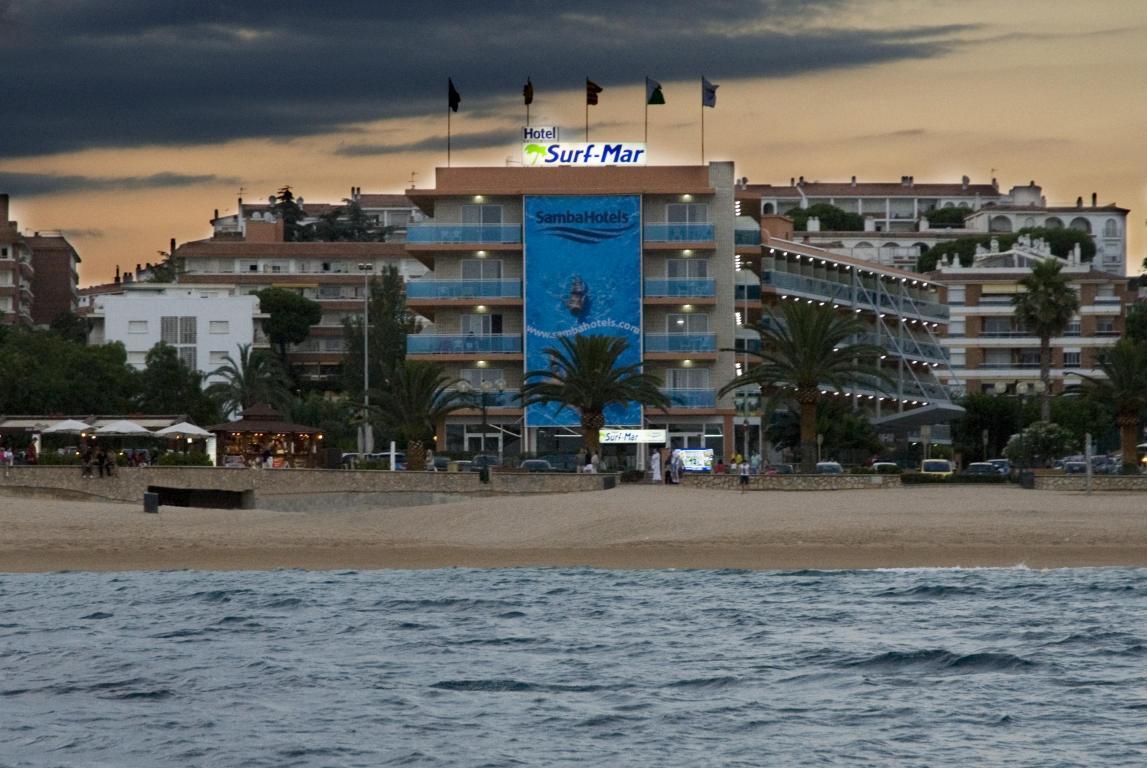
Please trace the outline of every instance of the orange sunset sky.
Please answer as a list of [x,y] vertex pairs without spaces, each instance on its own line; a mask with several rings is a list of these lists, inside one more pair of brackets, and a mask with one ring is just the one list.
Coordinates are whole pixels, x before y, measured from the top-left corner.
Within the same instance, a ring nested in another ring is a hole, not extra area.
[[9,117],[0,128],[0,191],[12,194],[12,216],[24,230],[63,230],[82,255],[81,285],[107,281],[116,269],[155,260],[173,236],[178,242],[207,237],[213,209],[233,213],[241,187],[248,201],[263,200],[284,184],[311,201],[340,201],[357,185],[365,192],[400,192],[411,184],[433,186],[435,167],[445,165],[446,79],[452,77],[464,100],[453,122],[454,165],[501,165],[520,156],[521,87],[528,75],[536,88],[532,123],[560,125],[565,139],[582,140],[586,75],[604,87],[599,106],[590,108],[591,139],[642,140],[645,75],[662,82],[667,104],[649,108],[649,158],[654,165],[700,162],[700,75],[720,85],[716,109],[705,112],[705,159],[736,161],[736,173],[755,183],[783,183],[799,175],[811,180],[893,180],[912,174],[918,182],[998,179],[1002,189],[1036,180],[1051,203],[1072,203],[1080,196],[1130,208],[1128,262],[1136,272],[1147,251],[1144,224],[1147,199],[1147,4],[1141,0],[959,0],[722,0],[711,3],[570,2],[539,15],[536,4],[509,2],[462,9],[456,3],[406,2],[259,3],[60,0],[0,0],[0,99]]

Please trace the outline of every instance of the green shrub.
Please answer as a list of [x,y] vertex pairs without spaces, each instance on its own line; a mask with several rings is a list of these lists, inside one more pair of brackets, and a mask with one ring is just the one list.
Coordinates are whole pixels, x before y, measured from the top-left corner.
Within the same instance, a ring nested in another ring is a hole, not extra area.
[[158,466],[213,466],[213,462],[207,454],[202,452],[181,453],[173,452],[169,452],[161,455],[154,463]]
[[68,466],[81,464],[81,458],[79,454],[71,452],[61,455],[51,451],[40,455],[37,459],[38,464],[44,466],[58,466],[63,465]]

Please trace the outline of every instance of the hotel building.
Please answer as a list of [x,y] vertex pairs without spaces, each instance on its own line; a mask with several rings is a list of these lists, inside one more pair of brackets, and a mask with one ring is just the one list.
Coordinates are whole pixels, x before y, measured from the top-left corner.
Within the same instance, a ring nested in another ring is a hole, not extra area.
[[0,324],[31,326],[33,321],[32,312],[32,285],[34,270],[31,259],[31,252],[18,230],[17,223],[9,220],[9,195],[0,193]]
[[[959,413],[935,373],[948,362],[938,338],[949,317],[935,286],[921,275],[845,257],[792,240],[791,221],[747,205],[747,215],[737,216],[738,191],[730,162],[705,166],[672,167],[438,168],[435,187],[406,192],[427,219],[408,228],[406,251],[431,271],[407,283],[407,305],[427,321],[422,333],[408,337],[408,358],[439,361],[473,393],[476,407],[446,418],[436,441],[442,450],[541,454],[571,452],[580,444],[574,413],[559,421],[521,406],[517,398],[525,371],[546,367],[545,349],[560,335],[601,327],[602,318],[591,311],[582,317],[583,302],[599,301],[616,312],[632,312],[633,323],[613,323],[633,333],[635,360],[660,378],[674,405],[667,413],[651,408],[607,421],[612,426],[665,428],[672,446],[711,448],[722,457],[761,443],[757,393],[716,395],[753,361],[744,353],[760,341],[750,326],[761,320],[768,305],[783,301],[830,303],[865,320],[863,339],[887,349],[883,365],[895,384],[876,383],[838,394],[873,415],[881,432],[904,437],[922,425],[943,424]],[[641,224],[632,244],[615,245],[610,222],[628,204]],[[644,446],[628,449],[627,461],[641,465]]]

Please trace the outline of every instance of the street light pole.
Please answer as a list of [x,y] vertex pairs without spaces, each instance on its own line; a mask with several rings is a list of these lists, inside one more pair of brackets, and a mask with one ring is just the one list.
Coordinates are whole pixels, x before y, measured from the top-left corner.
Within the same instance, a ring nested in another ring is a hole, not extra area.
[[370,293],[369,286],[369,279],[373,270],[373,263],[360,263],[356,266],[362,273],[364,278],[363,297],[364,301],[363,332],[363,418],[361,448],[363,453],[370,453],[373,448],[373,433],[370,422],[369,411],[369,300]]

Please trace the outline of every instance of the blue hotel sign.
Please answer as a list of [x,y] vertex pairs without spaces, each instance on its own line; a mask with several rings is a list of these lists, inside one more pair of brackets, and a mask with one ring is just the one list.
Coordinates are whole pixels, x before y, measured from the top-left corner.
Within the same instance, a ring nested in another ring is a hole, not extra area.
[[[525,196],[524,252],[525,256],[525,370],[547,370],[551,362],[544,349],[558,346],[558,339],[583,334],[617,336],[628,341],[628,348],[618,364],[627,365],[641,363],[641,245],[640,196]],[[529,405],[526,410],[527,427],[579,426],[577,412],[554,405]],[[643,413],[637,403],[606,408],[606,424],[613,426],[641,426]]]

